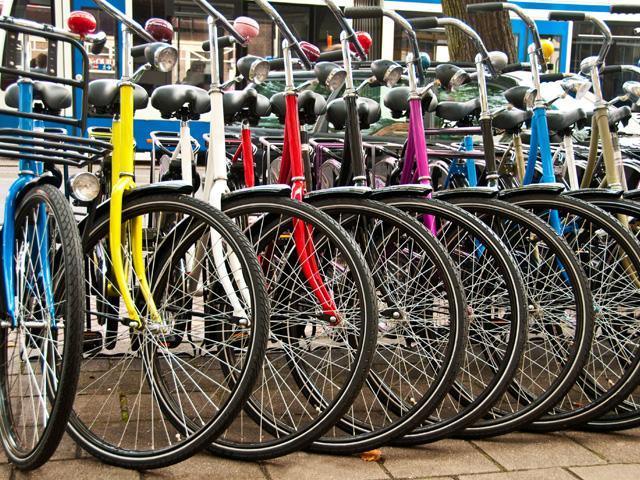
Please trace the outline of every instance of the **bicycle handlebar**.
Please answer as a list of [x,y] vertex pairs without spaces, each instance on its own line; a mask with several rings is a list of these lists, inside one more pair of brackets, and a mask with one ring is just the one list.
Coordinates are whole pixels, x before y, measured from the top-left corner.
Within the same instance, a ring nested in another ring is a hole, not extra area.
[[[236,41],[235,37],[228,35],[230,36],[223,36],[217,38],[218,47],[220,48],[229,47],[233,45]],[[202,43],[202,47],[203,51],[210,51],[210,42],[211,41],[207,40]]]
[[95,4],[108,14],[128,27],[131,32],[136,34],[148,43],[155,43],[156,41],[154,37],[149,33],[138,23],[113,6],[105,0],[93,0]]
[[355,19],[378,18],[382,18],[385,13],[384,9],[381,7],[348,7],[344,9],[343,13],[345,17]]
[[194,0],[207,14],[215,19],[217,23],[221,24],[231,35],[235,41],[242,45],[246,43],[247,39],[240,34],[229,21],[206,0]]
[[87,42],[95,45],[99,45],[101,50],[107,39],[105,32],[102,31],[95,33],[82,36],[61,28],[50,25],[38,23],[34,21],[7,16],[0,16],[0,22],[12,23],[13,24],[44,32],[51,32],[68,38],[74,40]]
[[310,70],[312,65],[294,34],[293,34],[280,15],[267,0],[254,0],[257,5],[272,19],[289,44],[289,46],[295,50],[305,69]]
[[473,4],[467,5],[466,9],[468,13],[485,12],[489,12],[500,11],[504,10],[505,6],[503,2],[490,2],[486,3]]
[[346,17],[333,0],[324,0],[326,5],[333,14],[343,31],[347,32],[347,38],[353,45],[360,60],[367,60],[367,55],[356,34],[350,23],[346,21]]
[[579,12],[552,12],[548,16],[549,20],[558,21],[590,21],[600,32],[604,38],[604,42],[598,54],[598,65],[602,65],[607,54],[613,43],[613,39],[611,31],[604,21],[592,15]]
[[571,12],[557,11],[555,12],[550,12],[548,18],[549,20],[554,21],[586,21],[586,14],[581,12]]
[[616,5],[612,5],[610,8],[610,13],[623,14],[640,14],[640,5],[636,4],[635,5],[629,4],[620,4]]

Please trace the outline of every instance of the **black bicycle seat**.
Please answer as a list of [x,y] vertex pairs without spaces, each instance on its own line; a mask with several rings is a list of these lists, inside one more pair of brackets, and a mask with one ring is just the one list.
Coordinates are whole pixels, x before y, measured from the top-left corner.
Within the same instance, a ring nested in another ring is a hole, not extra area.
[[243,90],[224,92],[223,101],[223,106],[225,122],[229,123],[233,123],[234,121],[246,119],[253,124],[257,123],[261,117],[268,116],[271,112],[271,105],[268,99],[264,96],[260,94],[253,88],[248,88]]
[[[360,128],[365,129],[369,128],[371,124],[377,122],[381,116],[381,109],[379,104],[375,100],[364,97],[357,98],[357,112]],[[344,99],[339,98],[330,102],[327,107],[327,120],[333,125],[335,129],[340,130],[344,129],[347,118],[346,105]]]
[[197,119],[202,114],[210,111],[210,102],[209,95],[206,90],[192,85],[187,85],[180,84],[176,85],[167,85],[161,86],[155,89],[151,96],[151,105],[158,110],[163,118],[170,118],[175,117],[180,118]]
[[[42,101],[46,109],[49,111],[57,112],[63,109],[70,107],[72,103],[72,98],[71,91],[63,85],[46,81],[42,81],[34,80],[33,87],[34,100]],[[7,106],[14,108],[19,108],[19,88],[18,83],[13,83],[6,89],[5,100]]]
[[[319,116],[325,113],[327,106],[325,98],[321,95],[306,89],[298,95],[298,102],[300,121],[301,124],[314,124]],[[276,114],[280,122],[284,122],[286,107],[285,93],[277,93],[270,98],[272,112]]]
[[[409,87],[400,86],[390,89],[385,96],[384,101],[385,106],[390,109],[393,118],[400,118],[409,114],[409,97],[410,91]],[[435,95],[429,90],[426,95],[422,99],[422,106],[423,112],[434,112],[438,104]]]
[[547,123],[550,131],[562,133],[573,127],[576,123],[584,121],[587,117],[586,113],[580,107],[568,110],[551,110],[547,111]]
[[[98,113],[116,113],[119,102],[119,80],[113,79],[99,79],[90,82],[88,89],[88,101],[91,106],[95,108]],[[134,110],[146,108],[148,103],[148,95],[144,88],[138,85],[134,85]]]
[[502,110],[494,115],[492,119],[492,123],[493,127],[504,130],[510,133],[516,133],[521,129],[523,124],[531,118],[533,112],[514,109],[509,109],[505,110]]
[[445,120],[452,121],[460,121],[468,117],[479,113],[480,109],[480,102],[478,98],[475,98],[465,102],[451,101],[443,101],[438,104],[435,111],[437,116]]

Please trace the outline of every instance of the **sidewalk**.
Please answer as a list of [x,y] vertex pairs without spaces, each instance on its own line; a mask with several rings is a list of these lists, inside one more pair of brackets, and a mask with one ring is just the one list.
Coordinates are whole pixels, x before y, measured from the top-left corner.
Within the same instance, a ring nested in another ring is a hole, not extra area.
[[29,479],[58,480],[175,480],[181,479],[226,480],[256,479],[263,480],[384,480],[388,479],[497,480],[636,480],[640,479],[640,429],[628,431],[610,434],[598,434],[579,432],[566,432],[542,435],[523,433],[515,433],[494,439],[473,441],[446,440],[414,449],[383,448],[381,462],[366,462],[358,457],[336,457],[297,453],[281,458],[258,463],[245,463],[226,460],[203,454],[175,466],[150,472],[136,472],[103,465],[90,458],[66,437],[52,460],[37,471],[24,474],[15,470],[2,457],[0,469],[0,479],[16,480]]

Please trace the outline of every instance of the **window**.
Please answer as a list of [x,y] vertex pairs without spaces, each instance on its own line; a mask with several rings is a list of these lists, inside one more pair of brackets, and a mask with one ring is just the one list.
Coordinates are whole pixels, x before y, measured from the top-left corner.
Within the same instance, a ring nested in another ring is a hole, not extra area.
[[[29,36],[30,58],[30,66],[33,71],[55,75],[57,68],[57,42],[51,42],[40,37]],[[54,13],[51,0],[16,0],[12,8],[11,15],[16,17],[23,18],[46,24],[54,24]],[[3,66],[11,68],[22,66],[22,34],[7,32],[3,54]],[[1,85],[3,90],[18,79],[15,75],[3,75]]]

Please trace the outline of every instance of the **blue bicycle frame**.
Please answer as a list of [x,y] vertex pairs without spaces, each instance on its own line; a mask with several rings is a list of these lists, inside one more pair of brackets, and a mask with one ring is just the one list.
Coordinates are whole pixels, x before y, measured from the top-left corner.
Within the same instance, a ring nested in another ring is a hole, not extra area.
[[[4,217],[4,223],[2,229],[2,242],[3,246],[2,259],[2,270],[5,306],[13,327],[17,327],[15,307],[16,281],[14,256],[15,224],[15,213],[19,196],[25,186],[42,174],[43,170],[41,162],[20,159],[18,177],[11,185],[5,202]],[[34,266],[39,269],[38,276],[41,279],[45,297],[49,310],[52,326],[55,326],[55,310],[52,287],[52,280],[48,256],[48,243],[47,218],[44,205],[41,204],[36,227],[37,231],[37,238],[41,239],[40,244],[35,246],[36,251],[27,252],[34,257]],[[23,78],[18,80],[19,90],[19,112],[32,113],[33,97],[33,82],[29,79]],[[20,116],[18,128],[29,131],[43,127],[43,122]]]

